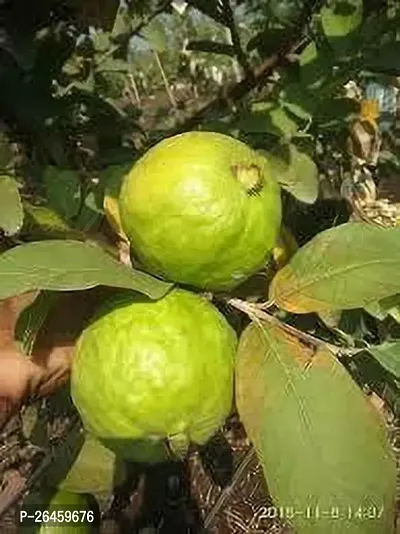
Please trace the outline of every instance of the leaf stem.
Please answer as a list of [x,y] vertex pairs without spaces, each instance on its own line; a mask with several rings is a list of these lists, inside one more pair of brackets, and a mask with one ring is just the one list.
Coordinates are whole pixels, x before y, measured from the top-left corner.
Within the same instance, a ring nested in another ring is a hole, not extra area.
[[294,336],[315,349],[322,347],[331,351],[334,355],[338,357],[349,352],[349,349],[342,348],[320,339],[308,333],[302,331],[288,324],[283,322],[274,316],[260,308],[260,306],[240,299],[232,298],[225,301],[230,305],[248,315],[250,319],[257,323],[266,322],[277,327]]

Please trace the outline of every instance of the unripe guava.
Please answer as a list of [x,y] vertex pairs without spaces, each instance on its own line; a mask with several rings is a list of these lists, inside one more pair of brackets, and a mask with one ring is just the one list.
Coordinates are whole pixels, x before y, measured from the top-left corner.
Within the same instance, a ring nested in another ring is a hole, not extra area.
[[127,459],[148,461],[146,457],[158,456],[161,441],[166,439],[174,452],[186,449],[189,442],[203,443],[212,436],[230,412],[233,395],[233,371],[237,340],[235,333],[222,314],[206,299],[196,294],[180,289],[175,289],[159,300],[153,301],[141,296],[126,296],[108,304],[82,333],[77,343],[72,365],[71,384],[71,395],[87,430],[99,439],[108,447]]
[[280,189],[269,168],[268,161],[244,143],[223,134],[208,132],[188,132],[161,141],[138,160],[124,180],[121,189],[119,200],[120,215],[123,228],[130,241],[133,253],[146,270],[165,279],[213,291],[233,289],[265,265],[270,256],[278,235],[281,222],[281,204]]

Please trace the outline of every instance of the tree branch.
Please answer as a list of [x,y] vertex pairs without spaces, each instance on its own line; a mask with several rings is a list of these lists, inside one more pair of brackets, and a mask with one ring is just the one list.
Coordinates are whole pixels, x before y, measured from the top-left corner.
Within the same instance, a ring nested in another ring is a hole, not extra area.
[[222,0],[222,3],[227,26],[229,30],[236,57],[242,67],[245,74],[247,75],[251,73],[251,68],[246,55],[242,47],[240,38],[235,21],[234,14],[229,0]]
[[287,57],[296,52],[303,43],[302,35],[314,12],[318,11],[323,3],[323,0],[309,0],[306,4],[305,8],[300,15],[296,24],[288,31],[289,35],[286,41],[279,50],[264,60],[261,65],[253,69],[250,68],[248,73],[242,81],[226,86],[221,96],[221,94],[207,103],[191,116],[185,120],[174,129],[172,135],[193,129],[202,121],[205,116],[214,111],[223,111],[230,108],[233,103],[242,99],[255,88],[263,86],[266,80],[273,70],[287,62]]
[[256,304],[251,303],[235,298],[226,300],[226,303],[248,315],[250,319],[254,320],[256,322],[263,322],[268,323],[281,329],[294,336],[307,345],[316,349],[321,348],[327,349],[337,357],[352,351],[332,344],[300,330],[288,324],[281,321],[274,316],[264,311]]

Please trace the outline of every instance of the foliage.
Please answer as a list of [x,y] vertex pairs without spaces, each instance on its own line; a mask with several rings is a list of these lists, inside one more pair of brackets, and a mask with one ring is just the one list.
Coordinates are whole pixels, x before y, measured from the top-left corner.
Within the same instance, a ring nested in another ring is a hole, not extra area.
[[[70,295],[76,322],[85,320],[76,310],[116,289],[132,290],[158,300],[171,288],[170,284],[139,270],[120,225],[117,199],[122,176],[151,145],[173,134],[196,129],[226,133],[247,143],[266,157],[281,186],[284,209],[284,235],[291,237],[290,254],[281,240],[270,265],[231,295],[211,295],[241,336],[237,374],[237,402],[240,419],[254,445],[277,506],[314,506],[319,499],[331,507],[333,491],[337,502],[362,512],[351,522],[347,516],[311,526],[301,514],[288,519],[299,532],[391,533],[393,464],[378,417],[370,413],[365,389],[381,400],[380,419],[399,415],[400,312],[399,281],[400,208],[398,123],[399,113],[399,6],[393,0],[174,0],[127,0],[41,1],[5,0],[0,2],[1,22],[0,57],[0,371],[1,425],[22,409],[32,408],[38,420],[28,438],[47,453],[49,471],[59,470],[55,457],[62,455],[44,431],[58,402],[73,424],[66,427],[64,438],[73,470],[73,482],[81,480],[74,460],[83,446],[73,409],[60,391],[67,382],[75,333],[66,340],[57,336],[69,326],[57,303]],[[103,473],[87,475],[102,492],[113,493],[113,457]],[[57,335],[46,339],[52,316],[59,319]],[[25,480],[15,493],[16,498],[31,484]],[[385,513],[370,517],[380,504],[385,504]],[[44,397],[42,409],[33,402]]]

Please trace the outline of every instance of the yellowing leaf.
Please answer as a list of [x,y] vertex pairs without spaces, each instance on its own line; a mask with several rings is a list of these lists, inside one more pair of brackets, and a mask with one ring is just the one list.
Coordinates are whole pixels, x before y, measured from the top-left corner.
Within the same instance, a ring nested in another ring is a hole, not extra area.
[[400,228],[382,228],[360,222],[353,222],[344,224],[320,233],[298,251],[287,265],[276,274],[270,286],[270,297],[279,307],[294,313],[308,313],[329,310],[340,310],[364,307],[370,303],[400,292]]
[[297,251],[298,247],[297,243],[294,237],[288,228],[284,226],[282,226],[278,239],[277,243],[273,250],[273,257],[276,264],[279,269],[286,265],[295,252]]
[[361,103],[360,118],[374,124],[380,115],[380,106],[378,100],[362,100]]
[[105,195],[103,205],[105,211],[106,217],[110,224],[113,229],[119,237],[125,241],[129,241],[125,233],[122,228],[118,204],[118,200],[111,196]]
[[330,352],[321,348],[315,351],[275,326],[252,323],[244,332],[240,341],[236,366],[236,403],[247,432],[255,447],[278,515],[292,524],[297,534],[392,534],[395,508],[396,476],[396,462],[388,442],[384,425],[375,410],[344,368]]
[[132,162],[128,162],[122,164],[112,165],[103,170],[100,175],[100,181],[104,186],[105,191],[103,205],[106,217],[111,226],[119,237],[124,241],[128,241],[128,239],[124,231],[123,231],[120,217],[118,199],[120,190],[124,177],[130,170],[132,166]]

